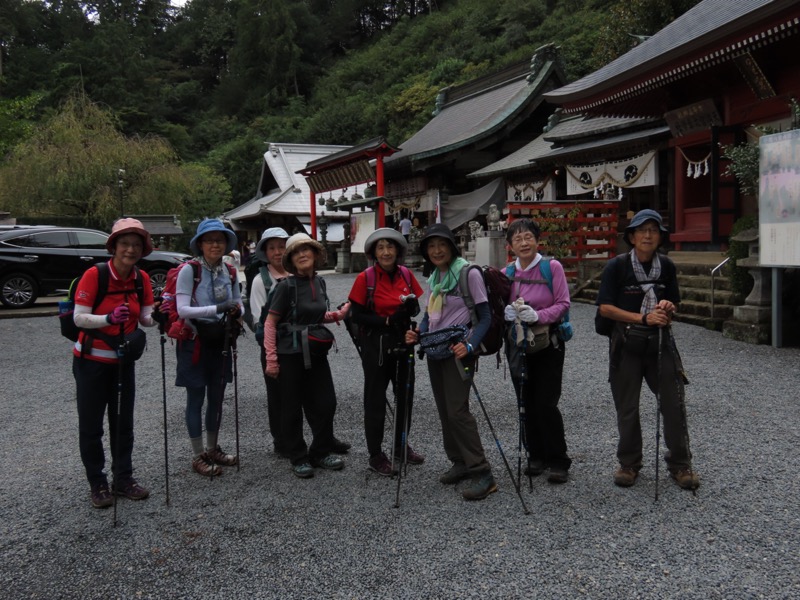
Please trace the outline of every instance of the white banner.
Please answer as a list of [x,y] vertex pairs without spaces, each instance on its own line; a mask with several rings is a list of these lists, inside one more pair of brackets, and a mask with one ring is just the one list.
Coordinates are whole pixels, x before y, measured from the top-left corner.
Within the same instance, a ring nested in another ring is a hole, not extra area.
[[585,194],[595,190],[598,186],[608,184],[623,188],[654,186],[657,182],[656,152],[654,151],[646,154],[618,161],[588,165],[567,165],[567,195],[574,195]]
[[543,181],[537,181],[526,183],[508,184],[507,189],[507,203],[542,202],[552,202],[556,201],[555,182],[549,177]]

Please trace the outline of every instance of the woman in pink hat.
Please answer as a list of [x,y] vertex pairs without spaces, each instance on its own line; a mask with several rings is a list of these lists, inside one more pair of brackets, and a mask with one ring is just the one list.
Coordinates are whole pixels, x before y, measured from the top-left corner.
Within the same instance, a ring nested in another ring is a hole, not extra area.
[[[89,268],[80,280],[75,293],[74,322],[82,330],[73,349],[73,374],[76,379],[80,453],[91,488],[91,503],[96,508],[107,508],[113,504],[112,493],[135,500],[147,499],[149,491],[137,483],[133,476],[132,458],[133,440],[133,419],[135,392],[135,360],[144,348],[145,334],[137,325],[154,326],[152,317],[154,298],[149,276],[135,266],[137,262],[153,250],[150,235],[137,219],[123,218],[114,224],[105,248],[113,255],[109,262]],[[108,415],[114,484],[110,490],[104,469],[103,422],[106,411]]]

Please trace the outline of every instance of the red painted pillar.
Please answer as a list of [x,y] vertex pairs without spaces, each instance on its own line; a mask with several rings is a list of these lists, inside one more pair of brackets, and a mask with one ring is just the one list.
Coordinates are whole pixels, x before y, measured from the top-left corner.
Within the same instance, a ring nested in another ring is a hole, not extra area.
[[[384,197],[384,166],[382,160],[382,156],[378,156],[376,160],[376,193],[378,197]],[[385,212],[384,201],[379,201],[376,209],[378,212],[378,227],[380,228],[385,227]]]
[[315,192],[312,190],[310,193],[310,202],[311,232],[310,237],[315,240],[317,239],[317,230],[316,207],[316,199]]

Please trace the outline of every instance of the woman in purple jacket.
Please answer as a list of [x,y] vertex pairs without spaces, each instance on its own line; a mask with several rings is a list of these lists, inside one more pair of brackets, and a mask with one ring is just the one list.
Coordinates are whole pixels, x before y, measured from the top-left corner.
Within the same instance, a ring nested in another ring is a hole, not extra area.
[[[541,228],[531,219],[518,219],[509,224],[506,239],[516,258],[513,267],[513,276],[510,295],[505,311],[505,319],[508,325],[507,352],[512,344],[516,344],[521,362],[517,376],[512,378],[517,395],[524,404],[525,414],[524,431],[528,452],[528,465],[524,474],[536,477],[549,469],[548,483],[567,483],[571,460],[568,455],[562,416],[558,407],[562,386],[562,377],[565,354],[565,343],[558,338],[557,327],[570,308],[569,290],[562,265],[558,261],[545,258],[537,251]],[[549,262],[550,280],[542,272],[543,261]],[[538,339],[547,338],[543,343],[534,341],[533,333],[539,333]],[[541,343],[541,349],[536,348],[537,343]]]

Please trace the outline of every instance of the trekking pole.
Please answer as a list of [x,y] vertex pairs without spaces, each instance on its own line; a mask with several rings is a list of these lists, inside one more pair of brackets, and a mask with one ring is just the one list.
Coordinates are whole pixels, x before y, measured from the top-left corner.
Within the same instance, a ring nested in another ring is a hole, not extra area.
[[657,502],[659,493],[659,470],[660,438],[660,422],[661,404],[660,397],[661,377],[662,365],[661,367],[662,355],[662,328],[658,327],[658,334],[657,370],[656,401],[656,453],[655,476],[655,496],[654,501]]
[[[392,476],[394,476],[395,454],[396,448],[395,439],[396,441],[398,423],[395,417],[399,410],[399,392],[398,388],[399,376],[400,361],[397,360],[395,376],[392,387],[395,403],[395,408],[393,411],[388,398],[384,401],[392,416],[392,428],[391,447],[390,460],[392,472]],[[402,475],[398,470],[398,480]]]
[[166,342],[165,327],[163,323],[159,323],[161,358],[162,385],[163,395],[163,402],[164,440],[164,453],[165,475],[166,501],[168,507],[170,502],[169,485],[168,449],[167,418],[167,401],[166,384],[165,361],[165,346]]
[[[691,454],[688,430],[688,418],[686,413],[685,396],[685,391],[679,387],[678,392],[679,402],[681,410],[681,414],[683,422],[684,438],[687,454],[691,459]],[[682,362],[679,356],[670,325],[668,331],[670,347],[676,372],[674,376],[676,379],[680,377],[684,379],[684,385],[688,382],[682,369]],[[691,491],[694,497],[696,497],[696,489],[693,487]],[[689,472],[694,475],[692,466],[689,466]],[[681,365],[681,371],[677,372],[678,365]]]
[[120,341],[117,353],[118,355],[118,368],[116,417],[114,427],[114,447],[112,459],[112,468],[113,482],[112,486],[113,498],[113,526],[117,527],[117,492],[119,483],[118,479],[120,452],[120,431],[121,409],[123,386],[123,374],[124,370],[123,359],[125,354],[126,344],[124,333],[124,323],[120,323]]
[[[236,460],[237,473],[240,471],[240,465],[241,461],[240,456],[239,416],[238,409],[238,373],[237,360],[238,356],[237,339],[239,331],[238,330],[238,323],[236,323],[236,335],[232,335],[231,348],[233,364],[234,401],[235,433],[235,441],[237,462]],[[231,329],[235,328],[232,324]]]
[[[225,319],[224,328],[225,333],[221,357],[222,357],[222,365],[220,379],[219,399],[216,418],[217,443],[219,446],[219,434],[221,426],[221,421],[222,407],[224,400],[224,393],[226,381],[226,360],[230,351],[231,329],[229,316],[226,312],[222,319]],[[213,460],[209,454],[209,458],[212,464],[212,468],[210,478],[213,482]],[[210,401],[210,389],[209,391],[209,403]]]
[[520,486],[514,478],[512,471],[490,419],[487,411],[476,386],[473,379],[471,384],[479,404],[486,419],[488,425],[507,470],[523,507],[525,515],[529,515],[530,512],[521,493]]
[[518,404],[520,431],[519,438],[518,459],[518,482],[521,487],[521,470],[520,472],[522,450],[524,447],[526,461],[528,469],[529,491],[532,493],[533,488],[532,483],[532,474],[530,468],[530,454],[528,444],[526,427],[527,417],[524,394],[524,385],[527,376],[526,371],[526,353],[527,339],[524,340],[522,349],[521,362],[521,373],[518,396]]
[[[403,428],[401,433],[402,453],[402,458],[400,468],[398,471],[398,477],[396,493],[395,508],[399,508],[399,502],[401,482],[403,473],[403,468],[407,469],[408,450],[407,435],[410,422],[410,406],[413,399],[413,390],[415,371],[414,349],[413,346],[406,346],[408,370],[406,376],[406,391],[403,421]],[[415,323],[411,322],[411,328],[415,328]]]

